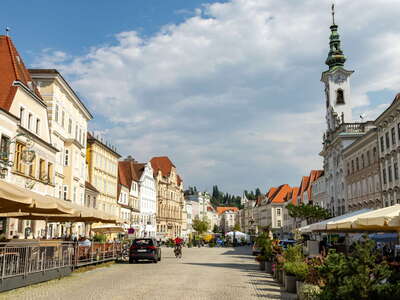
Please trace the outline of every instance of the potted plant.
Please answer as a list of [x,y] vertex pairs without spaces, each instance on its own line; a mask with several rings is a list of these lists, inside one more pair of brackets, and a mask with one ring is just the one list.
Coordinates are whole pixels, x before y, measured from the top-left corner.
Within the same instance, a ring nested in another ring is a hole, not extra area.
[[284,285],[287,291],[291,293],[296,293],[296,279],[295,270],[297,262],[285,262],[283,268],[285,272],[285,280],[284,278],[285,283]]
[[308,273],[308,265],[306,262],[302,261],[296,261],[294,262],[286,262],[284,265],[285,272],[286,276],[285,280],[286,282],[285,286],[288,292],[295,293],[296,293],[299,288],[304,281]]
[[283,256],[284,255],[277,255],[275,256],[276,262],[277,278],[278,282],[283,283],[283,267],[285,260]]
[[260,254],[261,255],[256,256],[255,260],[258,262],[259,262],[259,266],[260,270],[265,270],[265,260],[266,262],[265,256]]

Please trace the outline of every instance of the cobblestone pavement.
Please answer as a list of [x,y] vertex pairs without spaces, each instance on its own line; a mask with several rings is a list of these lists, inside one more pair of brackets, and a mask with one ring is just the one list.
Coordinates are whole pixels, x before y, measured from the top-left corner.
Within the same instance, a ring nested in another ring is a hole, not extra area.
[[80,299],[94,299],[98,300],[107,299],[144,299],[149,300],[158,299],[162,300],[199,299],[227,300],[238,299],[244,300],[261,299],[295,299],[293,295],[282,292],[280,286],[266,273],[258,270],[258,265],[250,254],[250,248],[242,247],[236,249],[230,248],[183,248],[183,259],[175,259],[171,248],[162,248],[162,260],[157,264],[152,263],[126,264],[115,264],[109,267],[99,268],[88,272],[76,273],[68,277],[0,294],[0,299],[65,299],[69,300]]

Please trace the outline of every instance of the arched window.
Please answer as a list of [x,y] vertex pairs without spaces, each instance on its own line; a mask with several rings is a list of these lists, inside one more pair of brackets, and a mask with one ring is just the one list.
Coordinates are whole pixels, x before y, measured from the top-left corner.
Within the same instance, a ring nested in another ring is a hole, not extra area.
[[345,104],[344,97],[344,93],[342,89],[338,89],[336,93],[336,104]]

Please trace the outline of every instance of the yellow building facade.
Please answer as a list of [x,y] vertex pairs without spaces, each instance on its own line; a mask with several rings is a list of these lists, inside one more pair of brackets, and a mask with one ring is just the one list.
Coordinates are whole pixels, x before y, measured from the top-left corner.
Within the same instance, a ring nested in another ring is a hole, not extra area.
[[87,152],[86,156],[88,172],[88,180],[99,192],[97,199],[96,208],[114,216],[119,217],[119,206],[117,202],[118,186],[118,161],[121,156],[116,151],[114,148],[88,132],[87,143]]

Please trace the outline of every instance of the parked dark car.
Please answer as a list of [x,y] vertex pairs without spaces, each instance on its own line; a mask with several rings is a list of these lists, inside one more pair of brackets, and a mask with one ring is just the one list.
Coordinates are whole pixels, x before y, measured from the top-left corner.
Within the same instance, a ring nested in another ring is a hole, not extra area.
[[293,246],[297,243],[296,242],[295,240],[280,240],[279,243],[279,247],[280,245],[283,249],[287,249],[288,246]]
[[156,240],[152,238],[138,238],[133,241],[129,251],[129,263],[135,263],[139,260],[150,260],[156,263],[161,260],[161,249],[158,244]]

